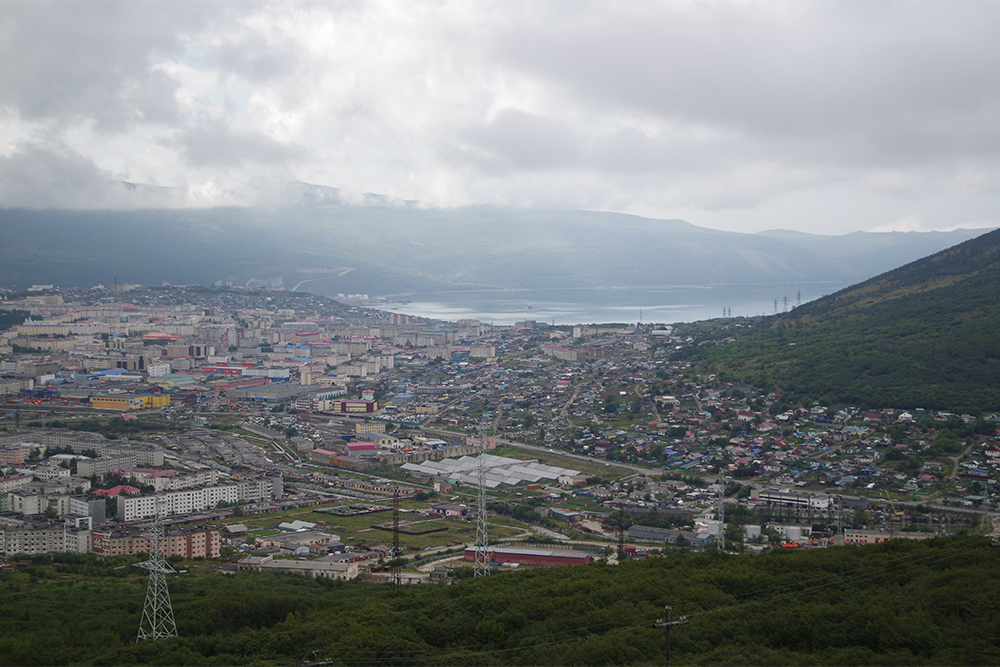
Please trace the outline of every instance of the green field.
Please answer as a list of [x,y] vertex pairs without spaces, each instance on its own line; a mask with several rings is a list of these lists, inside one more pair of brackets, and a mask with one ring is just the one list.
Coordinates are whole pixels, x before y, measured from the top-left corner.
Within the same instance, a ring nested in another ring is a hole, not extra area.
[[[239,521],[251,530],[251,537],[264,537],[278,534],[277,524],[299,520],[313,523],[326,522],[316,528],[336,535],[346,544],[388,545],[392,543],[392,531],[372,527],[377,524],[392,523],[392,510],[353,516],[343,516],[310,508],[305,508],[281,513],[244,517]],[[401,533],[399,541],[415,550],[448,546],[455,542],[474,542],[476,537],[476,526],[474,522],[453,518],[429,518],[418,514],[403,512],[400,517],[400,522],[427,522],[416,523],[416,527],[447,528],[447,531],[416,535]],[[489,521],[490,540],[512,538],[528,530],[522,525],[502,517],[491,517]],[[401,501],[401,510],[412,509],[427,510],[427,504],[410,501]]]

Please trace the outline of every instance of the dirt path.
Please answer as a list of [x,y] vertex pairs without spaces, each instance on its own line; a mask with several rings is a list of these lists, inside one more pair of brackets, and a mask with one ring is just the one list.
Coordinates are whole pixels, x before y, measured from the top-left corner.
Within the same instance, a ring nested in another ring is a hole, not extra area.
[[948,457],[953,463],[952,471],[948,478],[950,482],[952,481],[957,477],[959,465],[962,459],[969,454],[974,447],[974,444],[967,447],[962,453],[954,457]]

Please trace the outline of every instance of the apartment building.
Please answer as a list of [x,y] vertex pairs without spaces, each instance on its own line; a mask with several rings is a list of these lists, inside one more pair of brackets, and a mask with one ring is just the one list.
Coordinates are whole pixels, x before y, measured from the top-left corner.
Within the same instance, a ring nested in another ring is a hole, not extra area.
[[133,496],[129,497],[121,495],[117,496],[117,520],[129,522],[154,516],[156,512],[157,502],[160,501],[160,514],[164,517],[171,515],[193,513],[217,507],[220,502],[235,503],[239,501],[239,490],[236,484],[220,485],[178,490],[155,495]]
[[18,555],[36,555],[61,552],[86,553],[90,546],[90,519],[84,516],[82,521],[30,520],[15,520],[7,519],[0,527],[0,554],[5,556]]
[[[218,556],[221,543],[218,528],[211,526],[200,526],[187,528],[173,529],[166,532],[163,543],[163,555],[168,557],[176,555],[188,558],[200,557],[213,558]],[[110,556],[124,554],[149,553],[150,543],[142,528],[119,526],[102,528],[92,531],[92,552],[101,556]]]

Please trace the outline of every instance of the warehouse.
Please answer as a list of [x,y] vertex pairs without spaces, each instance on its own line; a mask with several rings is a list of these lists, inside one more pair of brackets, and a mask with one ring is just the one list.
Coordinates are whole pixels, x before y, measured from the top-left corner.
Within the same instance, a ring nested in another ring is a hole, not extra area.
[[[515,563],[528,565],[551,566],[580,565],[590,563],[593,554],[571,551],[558,551],[522,548],[489,548],[490,563]],[[465,548],[464,559],[468,561],[474,561],[478,547]]]
[[[485,469],[482,482],[485,487],[493,489],[503,486],[514,486],[544,482],[554,482],[564,479],[572,479],[579,471],[542,464],[536,461],[527,461],[483,454],[483,465]],[[458,459],[447,459],[404,464],[400,469],[414,476],[460,484],[479,485],[479,457],[464,456]]]

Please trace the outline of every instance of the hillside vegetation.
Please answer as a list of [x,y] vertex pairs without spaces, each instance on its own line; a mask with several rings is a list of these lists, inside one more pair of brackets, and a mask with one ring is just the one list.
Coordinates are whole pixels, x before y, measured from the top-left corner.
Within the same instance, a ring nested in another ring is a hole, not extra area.
[[995,231],[777,316],[750,321],[718,320],[701,325],[698,334],[706,344],[702,349],[708,368],[732,378],[776,391],[794,401],[806,399],[871,407],[927,408],[976,413],[1000,410],[1000,231]]
[[465,579],[450,585],[407,586],[395,596],[386,585],[316,581],[293,575],[258,574],[181,576],[169,578],[179,637],[136,645],[135,640],[144,594],[144,580],[130,567],[119,570],[93,562],[93,556],[62,556],[67,564],[46,564],[43,556],[25,572],[0,579],[0,665],[235,664],[298,665],[316,660],[332,665],[652,665],[663,663],[664,634],[651,626],[670,604],[674,620],[686,615],[690,622],[672,631],[672,664],[917,665],[1000,664],[1000,551],[981,538],[959,536],[922,542],[894,541],[871,547],[845,547],[750,556],[708,554],[662,558],[613,566],[600,565],[496,573],[489,578]]

